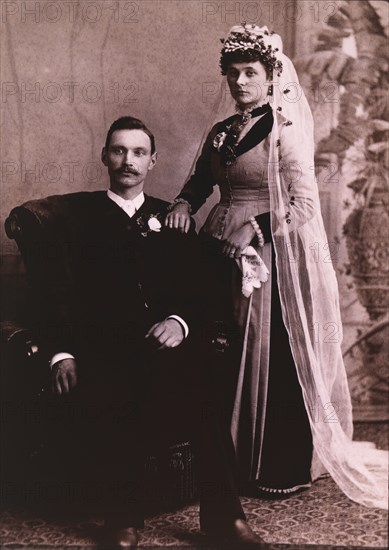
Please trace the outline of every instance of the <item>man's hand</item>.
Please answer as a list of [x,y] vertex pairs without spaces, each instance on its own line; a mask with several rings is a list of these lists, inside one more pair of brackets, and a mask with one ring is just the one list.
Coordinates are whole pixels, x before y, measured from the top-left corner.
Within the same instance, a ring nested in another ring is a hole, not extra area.
[[182,233],[188,233],[190,226],[191,221],[189,212],[188,207],[185,203],[178,203],[166,217],[165,222],[165,226],[172,228],[178,229]]
[[184,339],[184,332],[180,323],[174,319],[167,319],[153,325],[148,332],[145,337],[147,339],[160,350],[172,348],[179,346]]
[[223,252],[227,257],[237,259],[241,257],[242,252],[251,242],[255,235],[255,231],[251,224],[252,223],[247,223],[239,229],[235,231],[224,241]]
[[75,360],[71,358],[67,358],[57,362],[53,365],[52,370],[52,387],[53,393],[60,395],[69,393],[70,390],[76,386],[77,382],[77,368]]

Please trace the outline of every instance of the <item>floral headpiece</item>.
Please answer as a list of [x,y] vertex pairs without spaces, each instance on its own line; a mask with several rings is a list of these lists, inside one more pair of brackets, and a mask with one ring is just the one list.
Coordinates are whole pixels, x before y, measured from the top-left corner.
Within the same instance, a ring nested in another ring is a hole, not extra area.
[[282,63],[277,57],[277,52],[282,52],[282,41],[279,35],[273,32],[269,32],[266,26],[260,28],[253,24],[249,25],[245,23],[240,26],[235,26],[231,28],[226,39],[221,39],[222,45],[220,65],[224,75],[223,62],[223,57],[227,54],[237,51],[246,51],[257,52],[261,61],[269,71],[276,71],[279,77],[282,71]]

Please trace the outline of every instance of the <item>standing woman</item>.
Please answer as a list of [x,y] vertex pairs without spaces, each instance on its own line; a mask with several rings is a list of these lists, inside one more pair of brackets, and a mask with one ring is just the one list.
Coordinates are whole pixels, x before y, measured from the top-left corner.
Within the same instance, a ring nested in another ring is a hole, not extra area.
[[[220,201],[211,211],[201,232],[210,270],[208,304],[211,317],[222,325],[232,348],[237,347],[237,372],[231,427],[240,469],[241,481],[251,494],[288,495],[306,486],[328,472],[351,499],[368,506],[387,507],[387,452],[375,450],[372,445],[352,442],[352,416],[350,396],[340,347],[342,330],[336,277],[329,255],[329,249],[321,215],[318,191],[314,173],[314,148],[312,115],[292,63],[282,52],[282,43],[279,36],[255,25],[244,25],[232,28],[223,45],[220,65],[235,104],[235,114],[215,124],[205,140],[193,174],[173,203],[166,224],[185,232],[189,229],[190,215],[199,209],[217,186],[220,190]],[[220,102],[219,111],[229,109]]]

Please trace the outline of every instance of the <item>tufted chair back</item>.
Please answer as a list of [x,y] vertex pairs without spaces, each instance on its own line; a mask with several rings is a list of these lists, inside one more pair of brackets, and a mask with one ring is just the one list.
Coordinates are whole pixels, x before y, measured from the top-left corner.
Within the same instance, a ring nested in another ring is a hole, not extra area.
[[6,236],[16,241],[24,262],[28,282],[38,300],[42,298],[46,301],[54,300],[59,308],[66,308],[67,296],[72,287],[73,281],[73,273],[72,269],[76,230],[83,222],[80,214],[83,205],[87,203],[90,193],[86,192],[50,196],[42,199],[29,201],[13,209],[5,223]]

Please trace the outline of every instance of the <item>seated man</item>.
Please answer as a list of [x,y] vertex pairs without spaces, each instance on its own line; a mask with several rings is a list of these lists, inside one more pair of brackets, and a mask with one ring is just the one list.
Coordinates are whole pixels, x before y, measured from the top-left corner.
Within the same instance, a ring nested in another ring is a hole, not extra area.
[[234,452],[229,433],[219,426],[214,415],[204,415],[204,403],[211,402],[204,358],[201,354],[201,274],[197,238],[193,229],[186,236],[164,226],[168,203],[143,194],[146,173],[154,168],[157,157],[153,135],[139,119],[124,117],[112,123],[102,152],[102,161],[107,166],[110,179],[110,190],[90,193],[88,204],[75,213],[76,224],[72,258],[72,288],[63,307],[58,308],[53,300],[48,300],[44,307],[47,322],[57,327],[56,336],[46,343],[46,351],[52,367],[53,389],[58,396],[76,395],[80,409],[80,429],[88,462],[104,492],[105,524],[109,547],[128,548],[138,546],[138,529],[143,528],[142,481],[145,447],[150,431],[161,433],[167,423],[179,418],[189,432],[198,468],[198,484],[200,495],[200,524],[205,533],[238,545],[256,545],[261,541],[248,526],[237,495]]

